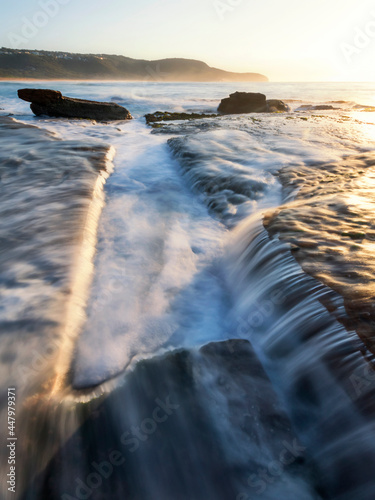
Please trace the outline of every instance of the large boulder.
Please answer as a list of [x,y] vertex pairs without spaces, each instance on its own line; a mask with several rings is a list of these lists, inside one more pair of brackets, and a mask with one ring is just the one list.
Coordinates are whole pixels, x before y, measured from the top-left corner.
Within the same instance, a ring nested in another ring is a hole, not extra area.
[[47,89],[19,89],[18,94],[19,98],[31,103],[30,108],[36,116],[45,115],[54,117],[81,118],[101,121],[116,120],[127,120],[132,118],[130,112],[125,108],[115,103],[101,102],[70,98],[62,95],[61,92]]
[[231,93],[229,98],[222,99],[220,104],[218,108],[218,111],[223,114],[236,114],[256,112],[262,112],[266,111],[266,95],[259,93],[236,92],[232,94]]
[[285,112],[290,111],[289,106],[282,101],[274,99],[270,100],[266,100],[266,96],[260,93],[236,92],[232,94],[231,93],[229,98],[222,99],[217,111],[222,114],[237,114],[257,112]]

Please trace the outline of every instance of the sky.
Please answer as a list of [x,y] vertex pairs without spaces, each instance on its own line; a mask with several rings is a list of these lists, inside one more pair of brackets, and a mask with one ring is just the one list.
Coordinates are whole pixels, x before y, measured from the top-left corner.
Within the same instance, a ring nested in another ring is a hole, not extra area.
[[266,75],[272,81],[375,81],[375,2],[368,0],[16,0],[2,0],[0,22],[0,46],[15,48],[57,50],[70,52],[115,54],[142,59],[160,59],[168,57],[182,57],[202,60],[211,66],[235,72],[258,72]]

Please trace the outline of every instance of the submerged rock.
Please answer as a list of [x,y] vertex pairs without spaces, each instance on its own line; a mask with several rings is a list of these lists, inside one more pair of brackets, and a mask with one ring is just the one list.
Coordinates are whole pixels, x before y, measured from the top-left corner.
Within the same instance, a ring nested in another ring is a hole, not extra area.
[[168,144],[179,165],[181,173],[192,190],[199,195],[212,213],[226,224],[231,225],[237,220],[248,214],[254,202],[263,199],[268,188],[268,182],[274,181],[258,175],[259,171],[248,166],[241,165],[236,162],[231,161],[233,153],[237,145],[221,137],[221,146],[225,152],[221,158],[217,155],[213,163],[212,159],[217,150],[217,134],[207,132],[204,141],[204,147],[202,148],[201,138],[196,134],[190,134],[180,137],[174,137],[168,140]]
[[353,109],[358,109],[362,111],[373,112],[375,112],[375,107],[373,106],[357,104],[353,106]]
[[305,110],[312,111],[316,111],[333,110],[337,110],[341,108],[334,107],[331,105],[322,104],[320,105],[302,105],[296,110],[299,111],[307,111]]
[[339,109],[341,108],[334,107],[330,105],[317,105],[312,107],[313,110],[332,110]]
[[126,108],[114,103],[91,101],[87,100],[71,98],[63,96],[61,92],[47,89],[21,89],[17,91],[19,98],[31,103],[30,108],[36,116],[45,115],[55,117],[78,118],[89,119],[101,121],[114,120],[127,120],[132,118],[131,114]]
[[[77,481],[70,479],[93,477],[93,471],[103,470],[107,478],[91,490],[90,500],[189,500],[220,500],[254,498],[254,485],[248,481],[271,462],[278,465],[283,479],[267,486],[268,497],[260,496],[262,500],[273,498],[293,498],[312,500],[315,496],[311,480],[313,469],[307,460],[290,421],[250,343],[246,340],[234,339],[229,341],[209,344],[198,350],[180,350],[139,362],[133,370],[124,375],[124,381],[102,398],[91,398],[75,412],[77,427],[59,440],[56,435],[72,410],[59,405],[62,410],[58,417],[47,419],[47,430],[51,439],[43,441],[43,452],[55,438],[60,445],[41,473],[28,488],[23,500],[82,498],[77,492]],[[290,445],[297,449],[295,457],[289,452]],[[41,427],[45,420],[38,420]],[[280,456],[289,460],[280,461]]]
[[282,101],[277,99],[273,99],[271,100],[267,100],[266,103],[267,108],[266,111],[269,112],[286,112],[290,111],[290,110],[289,106]]
[[219,113],[224,114],[238,114],[256,112],[285,112],[290,110],[288,106],[282,100],[266,100],[266,95],[259,93],[236,92],[229,95],[229,98],[222,99],[218,109]]
[[169,112],[165,111],[165,112],[158,111],[151,114],[145,114],[146,123],[152,125],[158,122],[165,121],[190,120],[194,119],[213,118],[219,116],[216,114],[192,113],[178,112]]

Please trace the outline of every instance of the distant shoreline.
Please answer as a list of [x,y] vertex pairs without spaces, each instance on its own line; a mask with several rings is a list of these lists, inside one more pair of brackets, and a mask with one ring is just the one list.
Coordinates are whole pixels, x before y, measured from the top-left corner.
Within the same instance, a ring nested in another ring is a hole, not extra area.
[[[78,78],[74,79],[60,78],[32,78],[26,77],[12,78],[0,77],[0,82],[16,82],[20,81],[38,82],[44,81],[49,82],[55,81],[64,82],[82,82],[93,83],[91,82],[100,83],[130,83],[153,84],[175,83],[176,84],[191,84],[195,83],[200,84],[236,84],[253,83],[257,84],[280,83],[292,83],[290,82],[281,82],[259,81],[221,81],[211,80],[213,81],[188,80],[184,81],[180,80],[165,80],[161,81],[139,80],[115,79],[82,79]],[[298,83],[310,83],[308,82],[295,82]],[[325,81],[320,83],[326,83]]]
[[268,81],[268,76],[255,72],[234,72],[212,67],[202,61],[183,58],[168,58],[157,60],[151,60],[135,59],[124,56],[101,54],[84,54],[35,50],[12,49],[4,47],[0,49],[0,78],[12,79],[19,78],[66,79],[131,81],[164,82],[257,82]]
[[194,83],[205,84],[203,83],[226,84],[230,83],[237,84],[251,83],[260,84],[313,84],[317,85],[338,84],[374,84],[374,82],[368,81],[269,81],[214,81],[216,80],[210,81],[179,81],[173,80],[155,81],[117,79],[83,79],[77,78],[73,79],[63,78],[38,78],[20,77],[18,78],[14,77],[10,78],[4,77],[0,77],[0,82],[43,82],[41,81],[51,82],[55,81],[60,82],[67,82],[110,83],[140,83],[145,84],[152,83],[150,84],[163,83],[190,84]]

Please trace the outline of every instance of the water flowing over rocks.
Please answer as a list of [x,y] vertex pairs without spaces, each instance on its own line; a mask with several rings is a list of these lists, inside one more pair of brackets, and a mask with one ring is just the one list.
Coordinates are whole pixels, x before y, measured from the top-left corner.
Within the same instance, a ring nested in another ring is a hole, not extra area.
[[[318,490],[322,499],[333,500],[372,499],[375,485],[374,471],[375,463],[374,434],[375,398],[374,374],[361,349],[362,343],[354,332],[348,332],[322,304],[330,303],[340,310],[345,308],[339,295],[303,271],[293,257],[288,245],[278,239],[277,232],[271,237],[263,227],[261,213],[243,223],[235,232],[236,243],[232,248],[230,258],[232,269],[231,281],[238,297],[236,313],[241,320],[240,333],[250,341],[256,353],[261,353],[262,365],[287,406],[293,427],[317,469]],[[284,497],[299,500],[298,496]],[[291,224],[289,219],[284,224]]]
[[[226,500],[240,498],[253,498],[254,492],[261,491],[263,500],[272,500],[277,497],[304,500],[314,500],[318,497],[310,483],[313,469],[306,456],[305,449],[297,439],[289,420],[249,342],[244,339],[207,344],[199,350],[181,350],[138,363],[134,371],[127,374],[123,382],[111,393],[89,402],[84,412],[77,412],[79,426],[50,461],[43,474],[38,477],[22,500],[30,498],[57,499],[80,498],[79,493],[87,492],[92,500],[120,500],[127,499],[140,500],[161,499]],[[266,485],[262,479],[262,470],[267,470],[273,481]],[[99,474],[100,487],[95,487],[92,473]]]
[[[0,327],[1,421],[6,422],[6,387],[17,387],[17,495],[8,492],[5,480],[0,486],[0,500],[253,500],[374,500],[375,483],[375,373],[370,352],[354,330],[355,318],[348,309],[351,303],[363,325],[374,329],[367,307],[374,303],[373,268],[375,167],[371,151],[375,151],[375,119],[367,108],[346,100],[340,110],[298,110],[294,108],[311,102],[333,104],[348,91],[323,85],[268,85],[265,114],[224,115],[202,119],[202,114],[215,113],[220,98],[231,93],[233,85],[193,84],[60,82],[62,94],[118,103],[131,108],[136,120],[118,123],[79,120],[35,119],[17,95],[18,83],[1,83],[1,106],[16,119],[0,118]],[[374,84],[358,87],[350,97],[358,102],[373,102]],[[166,109],[170,112],[155,114],[154,130],[145,124],[146,112]],[[1,436],[0,458],[6,474],[6,431]],[[295,112],[283,115],[282,94]],[[116,149],[114,171],[103,186],[112,167],[109,156]],[[47,90],[44,99],[54,101],[56,92]],[[351,295],[344,305],[344,291]]]
[[276,99],[266,100],[266,111],[269,112],[289,112],[290,110],[289,106],[282,101]]
[[297,107],[297,111],[324,111],[337,110],[341,108],[336,107],[331,106],[333,105],[325,104],[320,104],[318,105],[301,105],[298,109]]
[[[17,384],[17,421],[24,423],[18,427],[17,464],[17,490],[21,492],[31,468],[23,463],[29,443],[38,438],[25,423],[32,421],[35,408],[25,403],[32,398],[38,408],[46,392],[50,395],[53,387],[63,387],[67,369],[65,355],[70,358],[70,350],[83,320],[86,297],[93,269],[92,259],[95,251],[97,223],[104,203],[103,186],[112,168],[113,149],[97,141],[61,140],[57,135],[36,127],[25,125],[7,117],[0,117],[0,176],[1,180],[0,223],[0,292],[2,307],[0,320],[1,352],[0,374],[3,385],[0,394],[0,400],[5,410],[6,388]],[[6,470],[5,445],[0,452],[0,466]],[[2,488],[5,483],[0,488],[0,498],[6,498]],[[4,422],[6,417],[2,409],[0,415]],[[34,456],[32,463],[37,464]]]
[[346,314],[339,314],[338,318],[347,328],[356,330],[369,349],[375,354],[375,269],[372,256],[375,250],[374,202],[375,172],[375,160],[372,152],[359,156],[349,157],[338,162],[311,166],[285,167],[279,174],[286,196],[291,196],[292,201],[267,214],[265,218],[265,225],[272,237],[277,234],[280,239],[289,243],[294,256],[305,271],[339,293],[344,299]]
[[145,115],[146,123],[153,126],[157,128],[157,123],[160,122],[170,121],[187,120],[194,120],[206,118],[214,118],[218,116],[217,114],[193,113],[166,112],[168,111],[163,112],[157,111],[158,112],[147,114]]
[[47,89],[19,89],[18,94],[19,98],[31,103],[30,107],[34,114],[38,116],[43,115],[54,117],[77,118],[88,119],[100,121],[123,120],[128,120],[133,118],[127,109],[115,103],[91,101],[87,100],[71,98],[63,96],[61,92]]
[[[168,140],[168,144],[179,165],[181,173],[184,177],[185,181],[195,193],[199,193],[211,212],[217,217],[230,226],[250,213],[256,204],[260,204],[267,198],[272,196],[272,191],[278,191],[274,176],[268,172],[261,172],[252,166],[250,161],[246,165],[246,154],[243,155],[243,163],[233,161],[233,149],[241,140],[246,141],[246,135],[234,133],[230,138],[224,136],[218,131],[207,131],[205,135],[204,147],[202,148],[201,138],[194,134],[181,137],[175,137]],[[218,140],[222,148],[219,156],[212,162],[213,153],[217,151]]]

